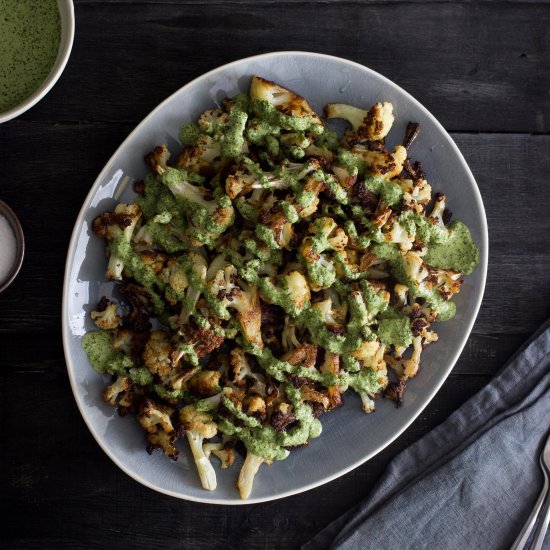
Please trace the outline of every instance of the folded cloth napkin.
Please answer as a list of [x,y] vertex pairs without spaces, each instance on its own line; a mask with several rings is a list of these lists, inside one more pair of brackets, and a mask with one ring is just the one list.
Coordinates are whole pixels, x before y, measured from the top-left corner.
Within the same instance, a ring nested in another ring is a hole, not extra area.
[[[486,550],[507,548],[512,544],[529,514],[543,485],[543,478],[539,463],[539,456],[550,429],[550,320],[516,354],[491,382],[434,430],[394,458],[381,479],[366,500],[329,525],[303,546],[303,550],[334,548],[349,550],[368,549],[481,549]],[[543,547],[550,548],[550,533]]]

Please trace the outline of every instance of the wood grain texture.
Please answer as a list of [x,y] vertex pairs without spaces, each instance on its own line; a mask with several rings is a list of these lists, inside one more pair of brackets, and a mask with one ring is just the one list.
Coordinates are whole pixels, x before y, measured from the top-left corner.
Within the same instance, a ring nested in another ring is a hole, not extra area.
[[549,49],[550,11],[546,5],[526,3],[364,3],[343,1],[326,3],[266,3],[252,7],[243,2],[195,3],[169,2],[110,3],[98,2],[75,4],[78,27],[73,54],[59,83],[44,101],[23,117],[27,120],[65,120],[138,121],[163,99],[192,79],[224,63],[256,54],[280,50],[316,51],[343,57],[362,63],[395,81],[423,103],[451,131],[549,132],[550,127],[550,76],[545,67],[545,54]]
[[[88,549],[266,549],[295,548],[366,496],[393,457],[441,422],[486,383],[550,313],[550,134],[550,44],[550,3],[533,0],[510,1],[394,0],[361,1],[245,0],[75,0],[77,27],[74,50],[64,75],[45,99],[22,117],[0,126],[0,198],[10,204],[23,221],[28,248],[23,269],[14,284],[0,296],[0,412],[4,437],[0,475],[1,548],[69,550]],[[124,138],[151,109],[186,82],[224,63],[257,53],[288,49],[317,51],[344,57],[373,68],[398,83],[428,107],[452,134],[474,173],[483,197],[490,230],[490,257],[486,293],[475,328],[449,379],[418,419],[396,441],[370,461],[345,476],[312,491],[270,503],[237,507],[221,507],[180,501],[145,488],[122,473],[100,449],[79,415],[68,381],[61,340],[61,298],[64,264],[72,227],[82,203],[98,173]]]

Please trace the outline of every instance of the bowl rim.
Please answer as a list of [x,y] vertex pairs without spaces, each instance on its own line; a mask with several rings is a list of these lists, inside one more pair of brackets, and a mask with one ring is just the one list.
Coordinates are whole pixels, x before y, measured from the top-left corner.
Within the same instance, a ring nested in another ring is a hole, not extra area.
[[[465,346],[477,317],[483,297],[486,283],[489,249],[487,218],[478,185],[467,163],[455,142],[434,115],[409,93],[385,76],[359,63],[340,57],[322,53],[294,50],[270,52],[246,57],[219,66],[193,79],[170,95],[153,109],[128,135],[106,163],[91,187],[83,203],[75,223],[69,244],[64,277],[62,307],[62,332],[64,352],[72,391],[81,415],[97,443],[115,464],[125,473],[146,487],[161,493],[184,500],[209,504],[226,505],[241,505],[254,504],[276,500],[305,492],[325,484],[342,476],[360,466],[379,453],[399,437],[427,407],[448,377]],[[114,455],[96,432],[84,412],[84,407],[77,389],[73,361],[69,351],[69,340],[71,336],[68,319],[69,279],[79,232],[87,212],[87,206],[97,191],[98,185],[110,171],[113,160],[126,145],[126,144],[163,106],[196,82],[208,79],[213,74],[248,61],[289,56],[290,55],[335,60],[342,64],[354,67],[380,79],[387,85],[405,96],[432,121],[435,125],[448,139],[453,152],[459,160],[461,165],[472,184],[473,195],[481,213],[480,258],[480,287],[472,312],[472,317],[461,337],[457,350],[444,371],[444,375],[432,388],[428,394],[424,405],[407,419],[396,433],[368,454],[348,466],[305,486],[264,497],[224,500],[215,497],[186,495],[157,486],[126,467],[123,461]]]
[[47,77],[35,91],[21,102],[8,110],[0,113],[0,124],[11,120],[19,116],[29,110],[36,104],[49,92],[59,79],[65,68],[71,52],[74,40],[75,26],[75,17],[73,0],[57,0],[57,4],[61,20],[61,34],[57,57]]
[[0,201],[0,216],[5,217],[13,231],[16,242],[17,250],[15,259],[12,267],[6,279],[0,281],[0,294],[6,290],[16,278],[22,266],[25,252],[25,242],[23,228],[17,216],[8,204],[1,200]]

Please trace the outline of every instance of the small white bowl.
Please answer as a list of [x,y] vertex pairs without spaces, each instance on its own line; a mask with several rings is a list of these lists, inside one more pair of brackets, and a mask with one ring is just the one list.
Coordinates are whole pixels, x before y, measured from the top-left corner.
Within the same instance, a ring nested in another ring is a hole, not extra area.
[[7,277],[0,280],[0,294],[10,286],[18,274],[23,262],[25,250],[25,240],[22,226],[14,211],[4,202],[0,199],[0,216],[5,218],[13,231],[16,243],[16,253],[10,270],[7,275]]
[[73,0],[57,0],[61,21],[61,35],[57,58],[48,76],[38,88],[29,96],[20,103],[7,111],[0,112],[0,124],[15,118],[28,110],[43,98],[47,94],[57,81],[61,75],[67,63],[72,48],[75,28],[75,20]]

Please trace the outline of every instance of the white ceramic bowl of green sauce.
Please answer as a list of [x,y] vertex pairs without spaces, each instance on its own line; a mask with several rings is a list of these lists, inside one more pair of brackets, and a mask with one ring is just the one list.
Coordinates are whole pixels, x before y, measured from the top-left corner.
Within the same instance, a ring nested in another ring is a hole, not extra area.
[[44,97],[59,79],[67,63],[73,44],[75,25],[74,7],[72,0],[0,0],[2,19],[0,23],[0,123],[6,122],[26,112]]
[[[85,200],[75,225],[68,253],[63,292],[63,338],[69,376],[77,404],[90,430],[107,455],[127,474],[146,486],[171,496],[200,502],[237,505],[269,501],[305,491],[337,478],[373,457],[400,435],[424,409],[448,377],[468,338],[481,303],[485,284],[488,255],[487,222],[479,189],[460,151],[440,124],[418,101],[385,77],[359,64],[331,56],[301,52],[277,52],[240,60],[213,70],[184,86],[160,105],[140,123],[114,154],[98,177]],[[113,209],[116,203],[133,201],[132,182],[144,178],[148,171],[142,159],[154,146],[165,143],[175,153],[179,149],[178,135],[181,124],[196,120],[201,112],[240,92],[247,91],[254,73],[275,81],[306,97],[319,113],[328,102],[339,102],[367,108],[377,101],[392,101],[396,120],[386,142],[391,146],[401,142],[407,122],[420,122],[421,130],[410,155],[421,162],[434,190],[444,192],[455,218],[467,224],[480,251],[480,263],[476,271],[465,279],[461,293],[456,296],[457,313],[451,320],[435,325],[440,339],[423,352],[420,372],[408,384],[403,406],[397,409],[392,401],[378,400],[375,412],[367,415],[362,410],[359,398],[349,392],[345,394],[346,405],[320,417],[324,432],[307,447],[294,450],[287,459],[261,468],[255,478],[252,494],[246,502],[241,500],[235,485],[242,463],[239,455],[231,468],[222,470],[214,463],[219,487],[213,492],[202,490],[192,456],[185,441],[177,442],[181,457],[175,462],[160,454],[147,455],[144,433],[133,416],[122,418],[101,399],[108,379],[93,370],[81,346],[82,335],[95,328],[89,314],[103,295],[112,296],[114,285],[105,278],[106,263],[104,242],[91,233],[91,222],[102,212]]]

